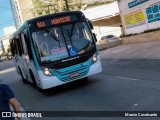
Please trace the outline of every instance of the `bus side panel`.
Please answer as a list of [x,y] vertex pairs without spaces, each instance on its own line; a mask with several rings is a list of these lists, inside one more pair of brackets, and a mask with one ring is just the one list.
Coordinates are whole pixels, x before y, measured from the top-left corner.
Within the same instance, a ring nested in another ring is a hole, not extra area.
[[29,78],[31,83],[32,81],[33,83],[33,78],[31,77],[31,73],[30,73],[31,71],[33,75],[37,85],[40,87],[41,87],[40,79],[38,73],[37,68],[36,70],[35,65],[32,59],[31,63],[30,61],[28,65],[29,67],[29,72],[30,70],[29,74],[30,78]]
[[13,58],[13,61],[16,68],[16,71],[19,75],[20,73],[18,67],[18,61],[15,59],[17,59],[15,55]]
[[88,73],[87,76],[93,75],[98,73],[102,72],[102,67],[101,62],[100,55],[97,55],[97,62],[91,65]]

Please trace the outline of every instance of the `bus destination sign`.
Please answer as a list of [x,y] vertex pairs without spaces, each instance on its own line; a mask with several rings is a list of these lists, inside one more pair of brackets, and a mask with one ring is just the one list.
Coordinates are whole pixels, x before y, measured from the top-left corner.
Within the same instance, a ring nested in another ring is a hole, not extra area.
[[57,18],[50,19],[36,22],[36,26],[39,28],[41,28],[52,25],[57,25],[63,23],[65,23],[77,20],[77,16],[73,15],[72,16],[68,16]]

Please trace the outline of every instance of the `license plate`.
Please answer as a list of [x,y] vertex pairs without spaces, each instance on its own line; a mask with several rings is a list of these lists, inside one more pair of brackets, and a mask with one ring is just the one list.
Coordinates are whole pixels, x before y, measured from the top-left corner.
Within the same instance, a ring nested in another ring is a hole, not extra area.
[[68,77],[72,78],[76,77],[80,75],[79,73],[73,73]]

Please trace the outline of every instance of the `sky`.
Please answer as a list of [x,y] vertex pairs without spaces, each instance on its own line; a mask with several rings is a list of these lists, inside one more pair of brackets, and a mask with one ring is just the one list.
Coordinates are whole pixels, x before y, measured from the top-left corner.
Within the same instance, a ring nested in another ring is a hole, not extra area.
[[3,31],[3,27],[12,26],[14,26],[15,25],[12,13],[9,0],[0,0],[0,37],[4,36]]

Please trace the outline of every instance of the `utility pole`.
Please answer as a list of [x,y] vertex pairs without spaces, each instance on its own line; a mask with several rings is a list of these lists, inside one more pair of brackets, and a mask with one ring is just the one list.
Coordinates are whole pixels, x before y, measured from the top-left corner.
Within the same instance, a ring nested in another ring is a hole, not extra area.
[[66,5],[67,11],[69,11],[68,0],[64,0]]
[[3,44],[3,41],[1,39],[1,47],[4,55],[5,51],[4,46]]

